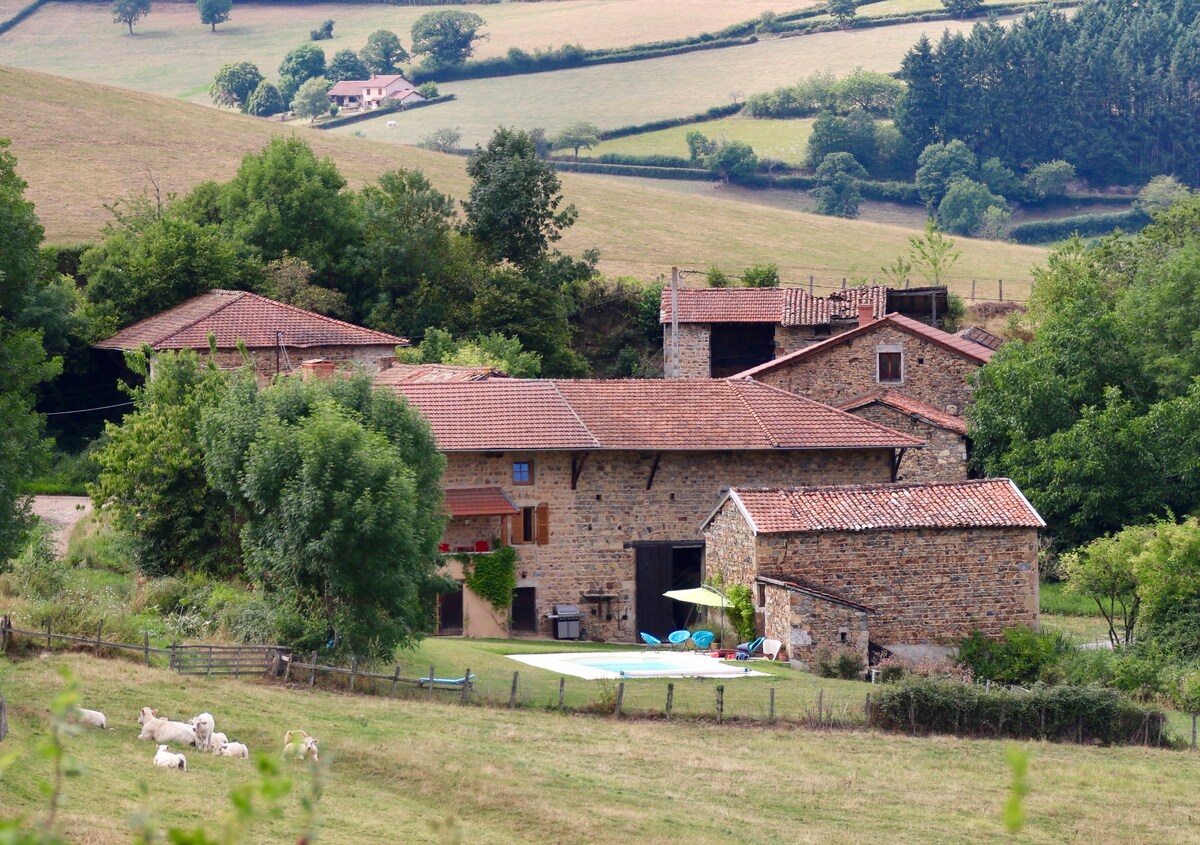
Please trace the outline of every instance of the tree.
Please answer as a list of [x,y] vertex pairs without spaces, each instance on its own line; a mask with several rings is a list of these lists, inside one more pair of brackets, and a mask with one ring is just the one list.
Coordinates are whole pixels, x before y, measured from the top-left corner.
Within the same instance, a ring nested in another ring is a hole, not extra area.
[[559,240],[562,230],[574,224],[577,214],[574,204],[562,207],[561,183],[554,168],[538,158],[528,133],[501,128],[494,133],[486,148],[477,147],[467,162],[467,174],[473,179],[469,197],[463,204],[466,220],[463,229],[483,246],[493,259],[523,265],[543,257],[550,243]]
[[740,141],[725,141],[720,144],[715,152],[705,157],[704,161],[706,168],[727,183],[743,181],[753,176],[757,169],[759,159],[750,145]]
[[114,0],[112,8],[114,23],[124,23],[128,26],[129,35],[133,35],[133,24],[144,16],[148,15],[151,9],[151,0]]
[[460,64],[472,55],[475,42],[488,36],[479,34],[479,30],[486,22],[476,13],[442,9],[425,13],[415,21],[411,29],[412,49],[415,54],[425,55],[434,66],[451,66]]
[[325,77],[334,83],[347,80],[366,80],[372,73],[354,50],[347,48],[336,52],[326,67]]
[[286,103],[290,103],[301,85],[307,80],[325,76],[325,58],[323,50],[315,44],[307,43],[294,48],[286,54],[279,67],[278,71],[280,78],[280,93]]
[[217,105],[246,111],[249,99],[264,81],[264,77],[255,64],[249,62],[225,63],[219,67],[210,88],[210,96]]
[[365,46],[360,50],[358,57],[370,74],[389,75],[401,73],[400,65],[409,59],[409,54],[403,47],[398,36],[393,32],[381,29],[373,32],[368,36]]
[[848,116],[842,117],[829,110],[822,111],[814,122],[808,145],[810,161],[815,170],[827,156],[834,153],[848,153],[861,163],[869,163],[874,159],[876,148],[876,133],[874,121],[862,109],[855,107]]
[[937,220],[940,227],[952,233],[969,236],[975,234],[983,225],[985,213],[992,207],[1007,212],[1007,204],[1003,197],[996,196],[984,185],[971,179],[963,178],[952,182],[938,206]]
[[731,286],[732,282],[728,275],[717,265],[711,265],[706,272],[705,280],[708,287],[713,288],[727,288]]
[[267,117],[283,112],[286,108],[277,86],[263,79],[254,90],[254,92],[246,102],[245,109],[246,113],[254,116]]
[[856,4],[855,0],[828,0],[827,7],[828,12],[838,21],[839,25],[844,26],[856,16]]
[[462,133],[457,126],[453,128],[442,128],[434,131],[421,140],[417,145],[424,149],[448,153],[458,149],[462,138]]
[[1200,713],[1200,669],[1193,668],[1183,673],[1176,684],[1172,697],[1179,709],[1191,715],[1192,719],[1192,735],[1191,746],[1194,751],[1197,747],[1197,720]]
[[541,372],[541,357],[538,353],[525,351],[519,339],[494,333],[472,338],[462,338],[455,340],[449,332],[431,326],[425,333],[425,338],[417,348],[397,351],[401,361],[414,364],[437,363],[456,366],[475,367],[491,367],[515,378],[537,378]]
[[981,224],[976,233],[977,237],[993,240],[1004,240],[1008,235],[1011,224],[1011,212],[1005,208],[995,205],[991,205],[985,210]]
[[269,298],[292,305],[305,310],[343,319],[351,317],[345,294],[311,283],[312,268],[301,259],[290,256],[285,253],[283,257],[269,262],[265,265],[262,293]]
[[955,18],[963,18],[972,17],[980,14],[984,7],[984,0],[941,0],[943,7]]
[[689,149],[690,159],[692,162],[700,161],[705,157],[715,152],[718,146],[716,141],[711,141],[702,133],[693,129],[687,133],[685,137]]
[[983,182],[992,192],[1000,196],[1018,196],[1022,184],[1014,172],[1009,168],[997,157],[992,157],[980,163],[979,172],[979,181]]
[[201,22],[211,26],[211,31],[215,32],[216,24],[225,22],[230,19],[232,7],[232,0],[196,0]]
[[590,149],[600,143],[600,130],[595,124],[585,121],[578,121],[568,125],[556,136],[553,142],[555,149],[574,149],[574,158],[578,159],[580,147]]
[[954,140],[946,144],[932,143],[925,147],[918,158],[915,180],[920,195],[929,210],[936,208],[947,191],[951,183],[959,179],[974,179],[977,171],[977,161],[975,156],[962,141]]
[[328,91],[331,86],[330,82],[323,77],[315,77],[307,80],[300,86],[292,100],[291,109],[298,117],[309,118],[310,122],[328,113],[330,109],[330,102],[328,96]]
[[310,31],[310,40],[314,41],[329,40],[333,38],[333,31],[335,23],[334,19],[326,19],[319,28]]
[[1190,189],[1171,176],[1167,175],[1154,176],[1138,193],[1137,205],[1148,214],[1154,215],[1167,210],[1176,202],[1183,200],[1190,196]]
[[1108,634],[1113,647],[1132,644],[1141,601],[1138,593],[1139,581],[1135,568],[1135,558],[1142,552],[1151,530],[1144,526],[1133,526],[1114,535],[1098,538],[1077,551],[1064,556],[1068,590],[1093,599],[1108,624]]
[[1060,160],[1041,163],[1030,170],[1025,180],[1027,189],[1032,196],[1039,200],[1043,199],[1060,197],[1066,194],[1068,183],[1075,178],[1076,173],[1073,165],[1068,162]]
[[935,222],[931,219],[927,220],[923,235],[909,237],[908,257],[911,263],[931,285],[944,285],[948,280],[948,274],[962,253],[953,248],[954,241],[947,238],[939,231]]
[[778,288],[781,284],[777,265],[772,263],[751,266],[744,270],[742,276],[743,286],[751,288]]
[[849,218],[857,217],[862,195],[859,187],[861,180],[867,178],[867,172],[852,155],[846,152],[836,152],[825,156],[816,172],[818,187],[811,192],[817,198],[817,209],[818,213]]

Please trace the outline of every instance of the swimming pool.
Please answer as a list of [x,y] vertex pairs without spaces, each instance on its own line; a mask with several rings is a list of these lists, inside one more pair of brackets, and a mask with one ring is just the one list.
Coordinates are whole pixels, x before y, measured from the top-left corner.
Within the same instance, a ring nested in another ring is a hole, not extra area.
[[761,676],[766,673],[753,671],[746,663],[727,663],[707,655],[677,652],[648,652],[615,651],[517,655],[509,655],[510,658],[547,671],[588,679],[625,679],[679,677],[727,678]]

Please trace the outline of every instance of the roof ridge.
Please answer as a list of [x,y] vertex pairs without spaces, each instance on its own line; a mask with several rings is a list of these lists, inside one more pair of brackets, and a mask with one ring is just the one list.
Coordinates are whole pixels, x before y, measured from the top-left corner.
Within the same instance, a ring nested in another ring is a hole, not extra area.
[[177,304],[174,308],[182,307],[192,300],[207,296],[211,294],[235,294],[230,299],[212,310],[205,313],[194,320],[162,336],[152,345],[161,344],[187,330],[204,320],[208,319],[224,310],[241,299],[249,292],[224,289],[213,289]]
[[[728,377],[726,381],[734,381],[751,382],[763,388],[782,394],[811,405],[815,405],[821,408],[833,411],[882,431],[893,433],[904,433],[867,419],[850,413],[839,408],[799,394],[762,382],[750,377],[742,378],[737,375]],[[921,446],[912,448],[923,448],[928,444],[920,440]]]
[[836,490],[841,491],[851,490],[865,492],[881,490],[900,490],[922,488],[995,485],[1009,484],[1016,488],[1015,482],[1007,476],[941,481],[878,482],[871,484],[813,485],[772,485],[766,486],[734,485],[728,488],[732,491],[753,492],[783,492]]
[[[596,448],[604,448],[600,439],[584,421],[575,408],[568,397],[560,390],[558,379],[550,379],[550,383],[555,393],[561,400],[572,416],[591,440]],[[525,381],[538,381],[535,379],[528,379]]]
[[735,382],[727,378],[724,383],[753,419],[772,447],[777,448],[781,445],[779,441],[759,415],[742,391],[738,388],[744,384],[748,384],[750,382]]
[[368,333],[392,340],[398,340],[407,343],[409,339],[355,324],[302,308],[248,291],[241,291],[242,294],[271,305],[280,307],[307,317],[314,317],[320,320],[354,330]]

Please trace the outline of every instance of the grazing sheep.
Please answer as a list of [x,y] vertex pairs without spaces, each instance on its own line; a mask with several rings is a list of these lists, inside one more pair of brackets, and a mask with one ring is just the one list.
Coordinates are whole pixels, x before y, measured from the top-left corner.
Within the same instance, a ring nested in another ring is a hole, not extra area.
[[214,755],[219,754],[219,746],[229,741],[228,738],[223,732],[213,732],[209,739],[208,747],[210,752]]
[[171,768],[177,768],[186,772],[187,768],[186,759],[184,755],[170,752],[167,745],[159,745],[153,761],[156,767]]
[[75,716],[80,723],[103,729],[107,728],[105,715],[101,712],[77,707],[75,710]]
[[189,720],[187,724],[193,727],[195,732],[197,749],[201,751],[207,751],[211,743],[211,738],[215,730],[215,722],[213,716],[209,713],[205,712],[198,715]]
[[397,127],[397,122],[393,120],[391,121],[387,121],[386,126],[389,130]]
[[196,744],[196,734],[193,727],[183,722],[174,722],[162,717],[158,717],[156,710],[146,707],[141,712],[139,719],[142,729],[139,735],[138,739],[151,739],[158,743]]
[[239,742],[232,742],[224,741],[212,752],[220,756],[248,759],[249,755],[248,747],[244,744]]
[[284,749],[283,756],[292,758],[311,759],[319,762],[318,740],[310,736],[303,730],[291,730],[285,733]]

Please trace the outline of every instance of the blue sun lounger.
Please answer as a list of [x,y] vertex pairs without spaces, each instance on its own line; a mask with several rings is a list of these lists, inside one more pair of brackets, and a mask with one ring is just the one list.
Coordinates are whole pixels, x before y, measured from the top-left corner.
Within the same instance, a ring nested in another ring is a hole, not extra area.
[[[436,678],[422,677],[418,679],[418,686],[423,688],[427,685],[449,687],[453,688],[460,687],[468,680],[466,677],[452,678]],[[471,673],[469,679],[472,683],[476,677],[476,673]]]

